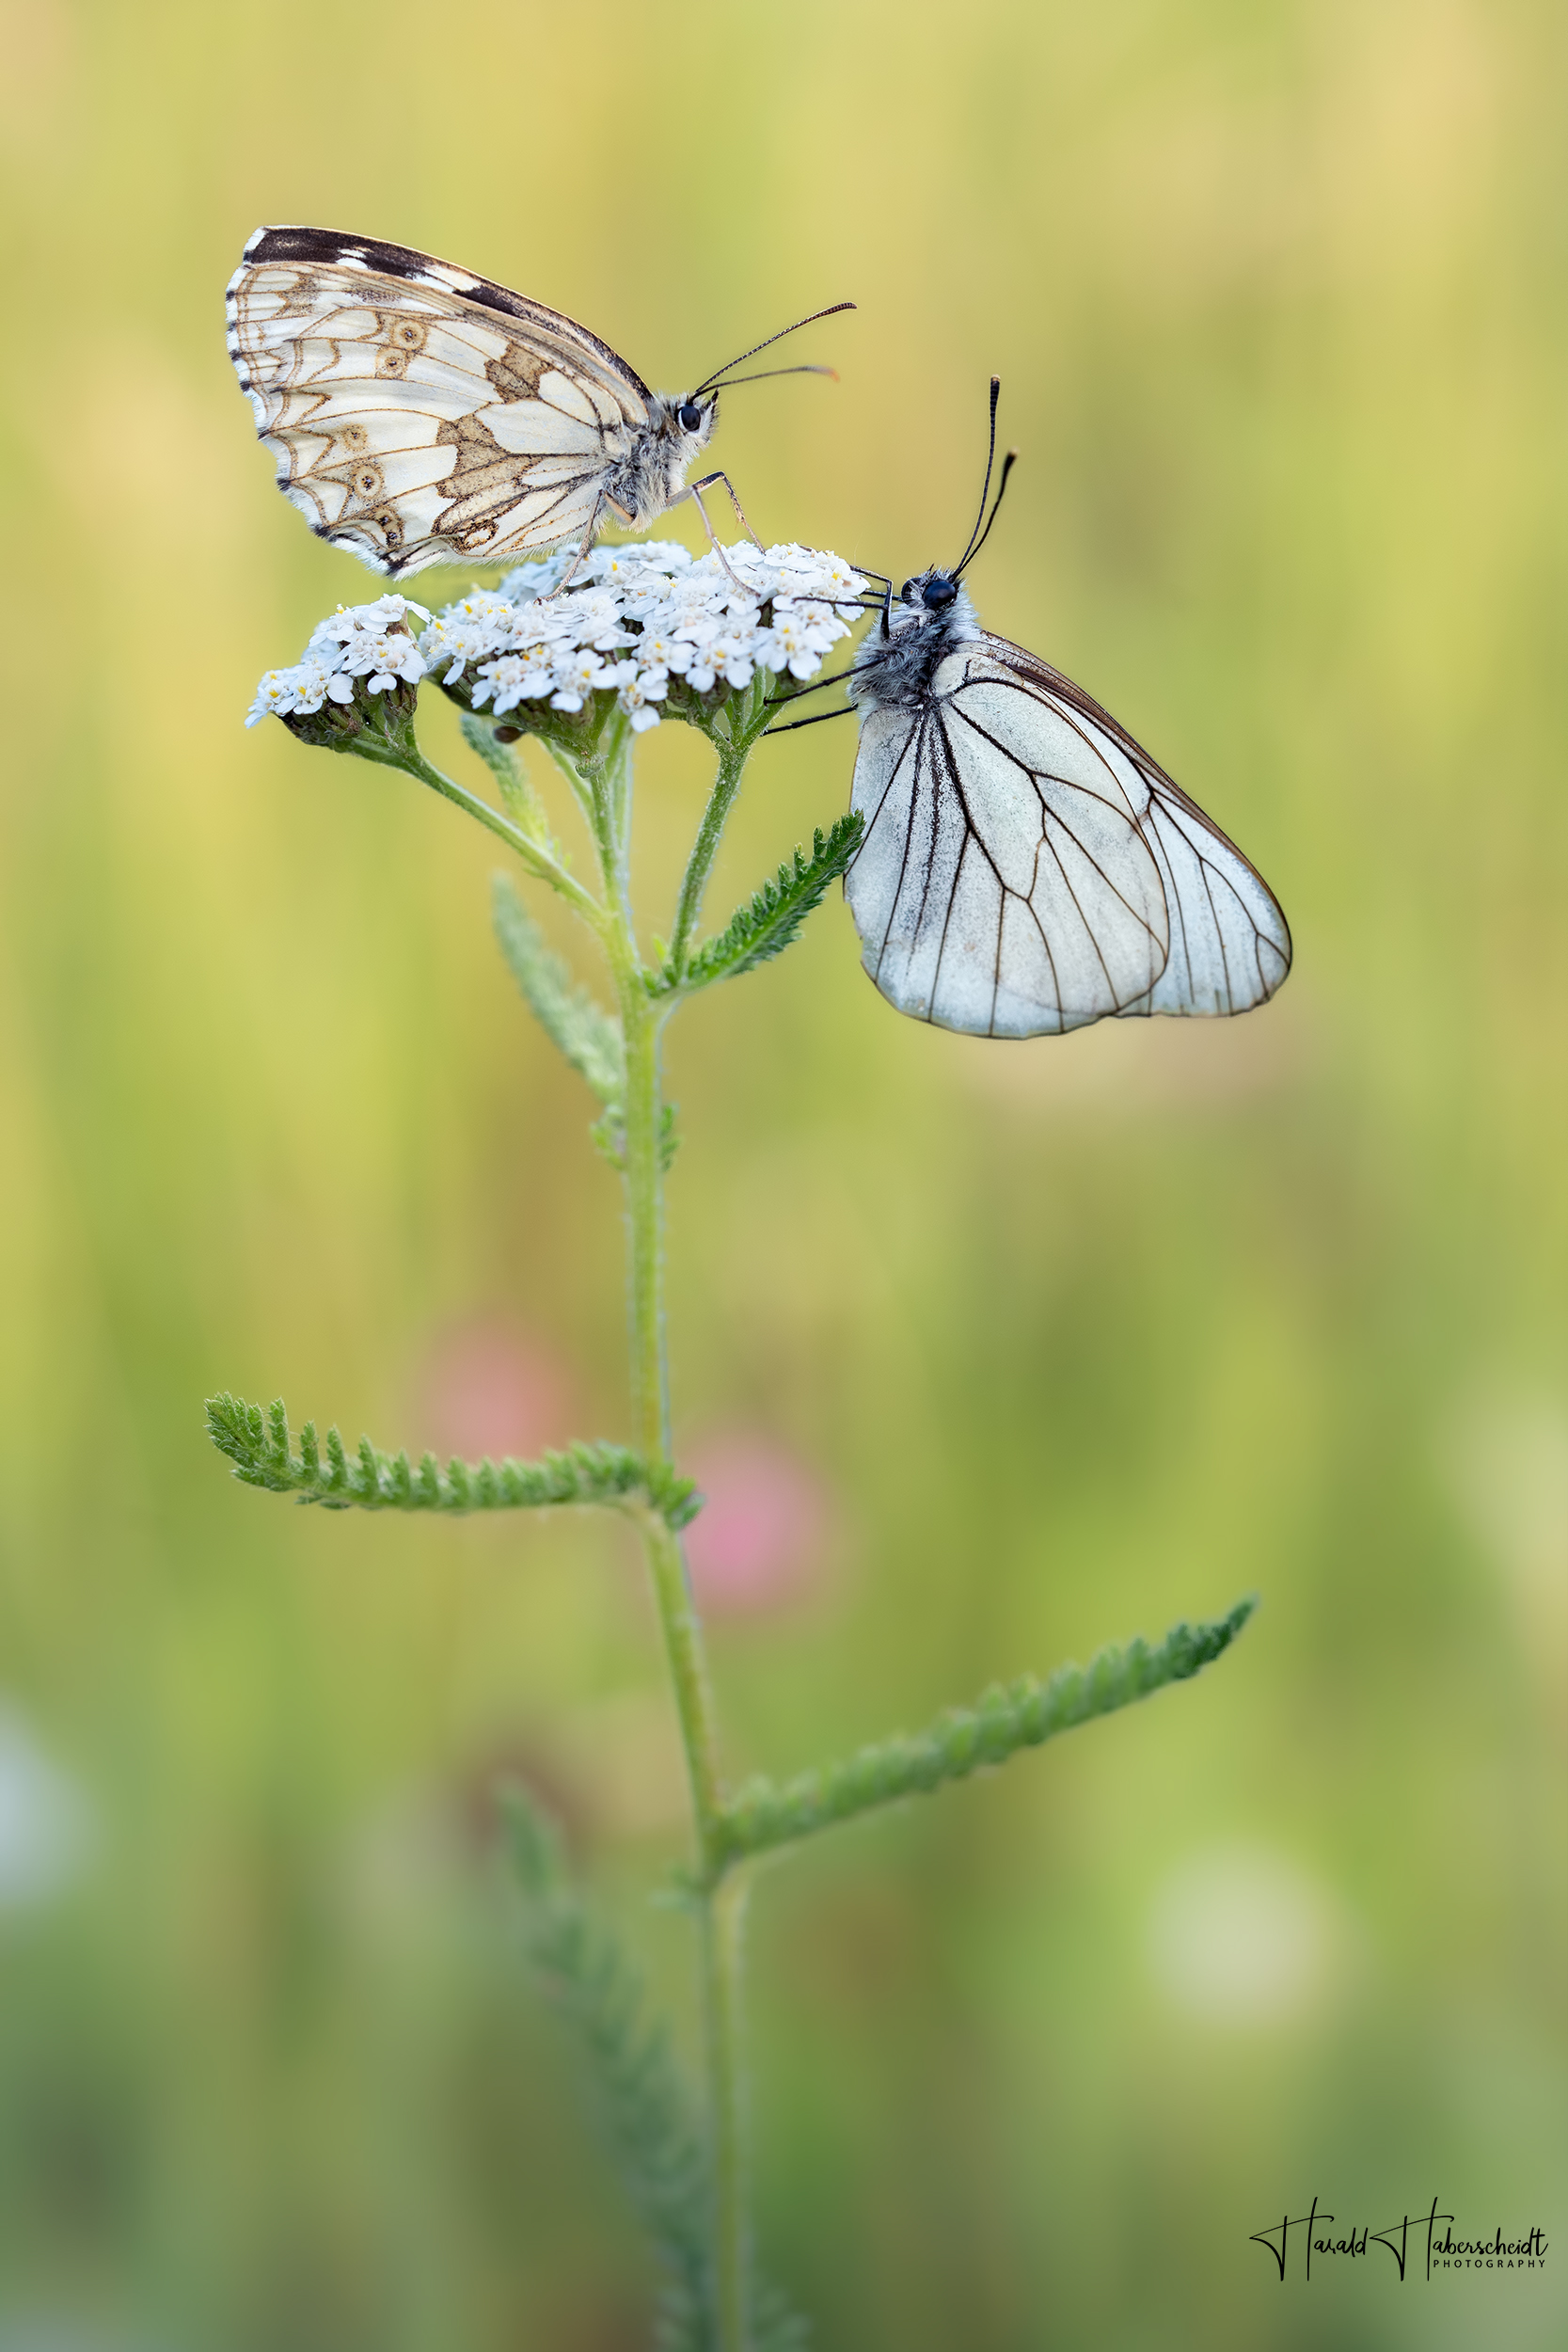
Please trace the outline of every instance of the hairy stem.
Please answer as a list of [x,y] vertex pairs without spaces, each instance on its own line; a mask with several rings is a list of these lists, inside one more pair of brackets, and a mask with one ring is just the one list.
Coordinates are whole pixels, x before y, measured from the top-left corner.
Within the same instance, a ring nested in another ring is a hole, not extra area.
[[[680,1537],[655,1511],[639,1514],[674,1693],[691,1795],[697,1849],[714,2194],[712,2270],[718,2352],[749,2352],[748,2231],[742,2142],[741,1964],[742,1883],[730,1873],[717,1721],[701,1628]],[[603,932],[623,1025],[626,1083],[623,1118],[631,1390],[638,1443],[662,1470],[671,1464],[669,1381],[664,1320],[662,1103],[658,1038],[671,1006],[651,998],[637,942],[629,898],[630,743],[620,742],[593,777],[594,829],[610,920]],[[714,802],[733,800],[745,757],[722,752]]]
[[598,901],[539,843],[481,796],[449,777],[416,750],[412,761],[400,761],[409,773],[473,817],[509,845],[536,878],[548,882],[602,936],[606,915]]
[[711,738],[719,755],[718,774],[683,878],[669,961],[669,970],[678,979],[684,971],[702,904],[731,806],[737,792],[757,729],[766,723],[764,696],[768,674],[760,675],[745,703],[731,712],[728,734],[716,731]]
[[659,1054],[660,1008],[647,996],[636,968],[620,988],[625,1059],[625,1163],[631,1388],[638,1439],[655,1458],[668,1458],[670,1451],[669,1385],[663,1295],[662,1096]]
[[748,1887],[744,1875],[730,1875],[707,1895],[704,1922],[705,1985],[713,2140],[715,2197],[714,2298],[718,2338],[721,2352],[743,2352],[750,2341],[749,2283],[752,2270],[745,2137],[744,2019],[742,2013],[745,1909]]

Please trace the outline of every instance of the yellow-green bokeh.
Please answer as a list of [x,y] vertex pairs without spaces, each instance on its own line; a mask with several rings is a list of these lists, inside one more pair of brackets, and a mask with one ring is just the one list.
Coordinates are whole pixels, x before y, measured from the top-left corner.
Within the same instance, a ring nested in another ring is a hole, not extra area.
[[[549,2023],[521,1982],[479,1819],[497,1765],[531,1762],[582,1814],[586,1867],[683,2000],[684,1924],[642,1899],[679,1841],[654,1635],[616,1530],[325,1518],[234,1487],[200,1435],[199,1398],[221,1385],[418,1446],[419,1368],[441,1331],[499,1321],[568,1366],[588,1435],[623,1430],[617,1202],[576,1085],[530,1031],[486,934],[487,840],[407,784],[238,726],[255,677],[369,580],[277,499],[223,351],[221,289],[258,221],[321,221],[440,251],[574,312],[671,388],[804,310],[850,294],[863,308],[801,341],[844,378],[759,385],[727,400],[717,450],[760,528],[902,572],[958,551],[977,493],[988,373],[1024,460],[974,585],[986,620],[1080,676],[1248,848],[1289,910],[1298,966],[1277,1005],[1235,1025],[1130,1025],[1016,1048],[904,1025],[867,988],[836,901],[791,957],[685,1014],[670,1054],[686,1138],[672,1193],[672,1307],[679,1424],[767,1432],[835,1497],[830,1565],[805,1600],[717,1635],[720,1692],[736,1765],[791,1769],[1010,1674],[1262,1591],[1260,1618],[1212,1677],[914,1813],[845,1836],[766,1881],[755,1916],[758,2181],[766,2253],[837,2352],[1227,2352],[1560,2341],[1563,2274],[1407,2285],[1363,2261],[1282,2290],[1250,2233],[1313,2196],[1373,2225],[1438,2194],[1479,2228],[1562,2221],[1561,1788],[1568,1547],[1564,1022],[1562,17],[1542,0],[1194,0],[639,8],[18,5],[0,27],[7,203],[7,770],[0,844],[0,1695],[83,1788],[96,1826],[85,1868],[55,1903],[0,1915],[0,2344],[55,2315],[70,2345],[309,2352],[610,2352],[640,2343],[645,2278]],[[1247,2025],[1183,2002],[1159,1939],[1216,1857],[1295,1886],[1319,1955],[1298,1996]],[[714,890],[718,914],[847,798],[850,729],[823,727],[760,754]],[[702,744],[669,727],[641,749],[644,887],[657,922],[701,802]]]

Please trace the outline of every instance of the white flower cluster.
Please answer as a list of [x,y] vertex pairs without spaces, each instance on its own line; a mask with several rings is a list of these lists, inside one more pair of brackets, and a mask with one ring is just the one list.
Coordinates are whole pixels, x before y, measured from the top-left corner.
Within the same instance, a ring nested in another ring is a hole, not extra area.
[[613,691],[637,731],[657,724],[672,677],[701,692],[748,687],[758,670],[809,679],[850,626],[839,609],[857,610],[865,583],[840,557],[790,544],[761,551],[747,542],[726,550],[727,573],[716,551],[697,559],[671,542],[594,549],[574,577],[582,582],[558,596],[551,594],[574,561],[570,549],[516,567],[494,593],[476,590],[439,612],[419,641],[426,669],[452,686],[467,678],[470,701],[501,718],[523,701],[546,701],[553,711],[575,712],[595,692]]
[[428,667],[405,619],[410,612],[428,623],[428,610],[398,595],[388,595],[371,604],[343,609],[317,626],[299,662],[291,668],[270,671],[261,679],[245,724],[251,726],[269,714],[283,717],[293,712],[313,713],[328,702],[350,703],[360,680],[372,693],[384,691],[401,680],[417,685]]

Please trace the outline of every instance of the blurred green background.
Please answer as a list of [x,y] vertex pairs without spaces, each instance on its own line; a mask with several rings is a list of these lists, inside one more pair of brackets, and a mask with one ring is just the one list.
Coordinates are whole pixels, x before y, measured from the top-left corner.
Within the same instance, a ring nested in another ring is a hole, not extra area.
[[[560,305],[679,389],[800,311],[849,294],[862,308],[801,339],[840,385],[769,384],[727,400],[717,448],[764,535],[830,546],[892,570],[952,557],[967,531],[982,456],[986,376],[1023,453],[1008,508],[974,579],[983,617],[1081,678],[1232,830],[1276,886],[1298,965],[1276,1006],[1235,1025],[1116,1025],[1022,1047],[959,1041],[897,1020],[862,977],[836,898],[805,945],[690,1010],[671,1040],[686,1139],[673,1189],[677,1406],[691,1455],[795,1532],[746,1585],[714,1569],[716,1671],[736,1768],[788,1769],[899,1725],[991,1679],[1212,1612],[1254,1586],[1263,1612],[1234,1654],[1194,1684],[766,1879],[754,1915],[759,2201],[767,2253],[829,2352],[1538,2345],[1563,2340],[1564,1683],[1568,1683],[1568,1352],[1564,1333],[1563,147],[1561,10],[1528,0],[8,8],[0,34],[5,138],[8,675],[0,943],[0,2347],[4,2352],[628,2352],[645,2340],[646,2275],[549,2016],[520,1980],[485,1791],[515,1766],[555,1794],[587,1868],[684,2017],[689,1953],[649,1891],[680,1848],[679,1791],[654,1631],[622,1532],[567,1518],[484,1526],[325,1518],[234,1486],[201,1433],[200,1399],[221,1385],[383,1441],[526,1445],[623,1428],[618,1200],[584,1134],[591,1104],[531,1032],[487,935],[484,837],[409,786],[240,725],[256,675],[293,657],[321,612],[373,593],[276,494],[223,346],[221,294],[246,234],[274,219],[341,226],[425,246]],[[1316,2195],[1373,2228],[1438,2196],[1477,2232],[1541,2224],[1546,2270],[1401,2286],[1389,2262],[1282,2286],[1250,2233]],[[717,918],[848,790],[849,728],[766,748],[709,912]],[[703,746],[663,728],[640,755],[651,917],[665,908],[704,788]]]

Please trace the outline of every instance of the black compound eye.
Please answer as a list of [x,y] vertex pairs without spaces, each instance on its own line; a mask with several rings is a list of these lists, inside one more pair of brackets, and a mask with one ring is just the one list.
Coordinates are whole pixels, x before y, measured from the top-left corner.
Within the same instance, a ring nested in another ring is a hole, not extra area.
[[939,611],[946,609],[954,602],[958,592],[956,582],[947,577],[940,575],[927,581],[924,591],[924,600],[927,609]]
[[677,409],[677,421],[684,431],[689,434],[694,433],[700,428],[703,419],[703,411],[695,402],[688,401]]
[[913,604],[916,599],[917,581],[911,578],[905,582],[899,593],[900,600],[907,604]]

